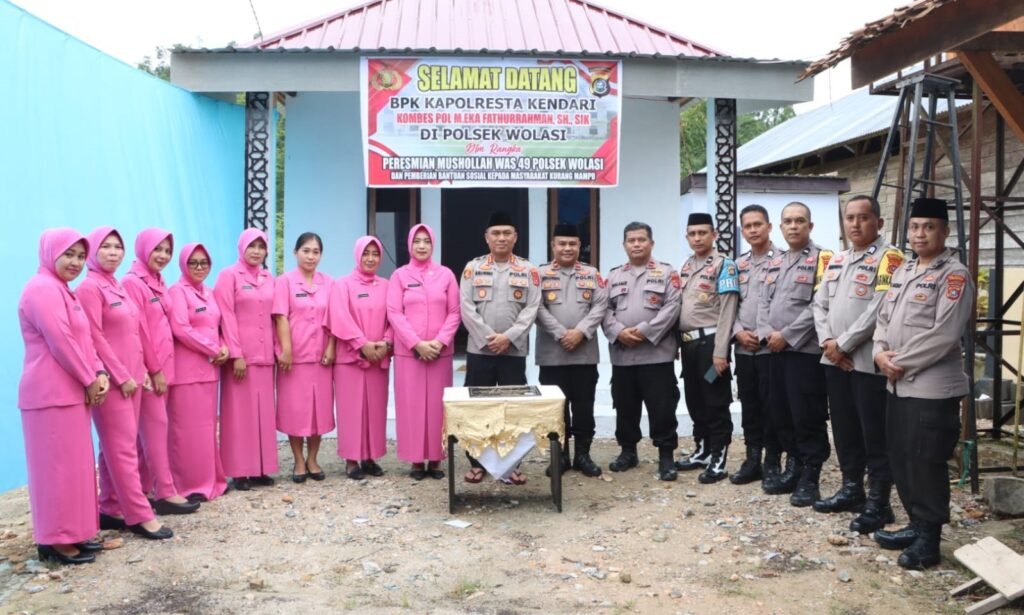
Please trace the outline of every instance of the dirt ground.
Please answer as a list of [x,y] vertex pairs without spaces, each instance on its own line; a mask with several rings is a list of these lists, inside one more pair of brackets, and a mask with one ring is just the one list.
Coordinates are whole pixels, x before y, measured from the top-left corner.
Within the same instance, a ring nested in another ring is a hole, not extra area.
[[[530,483],[519,488],[486,481],[478,485],[456,484],[462,501],[454,516],[447,512],[447,480],[411,481],[406,466],[390,456],[381,461],[387,475],[358,482],[346,478],[328,440],[321,461],[329,477],[323,482],[291,483],[291,454],[281,448],[282,474],[274,487],[229,493],[193,515],[163,518],[177,533],[171,541],[148,541],[128,533],[102,532],[107,541],[123,538],[123,546],[102,552],[94,565],[49,568],[36,562],[25,488],[0,495],[0,613],[148,613],[532,613],[817,613],[834,614],[959,613],[988,593],[951,599],[947,590],[973,577],[951,558],[956,546],[994,534],[1015,550],[1024,553],[1024,520],[992,520],[983,503],[966,492],[954,490],[953,524],[945,529],[942,565],[926,572],[906,572],[894,564],[897,553],[880,550],[872,540],[846,531],[852,513],[828,516],[790,506],[786,496],[765,496],[757,483],[740,487],[723,482],[705,487],[689,472],[673,484],[655,480],[656,450],[642,447],[642,464],[629,472],[592,480],[572,471],[564,476],[564,513],[554,512],[544,471],[547,459],[535,450],[524,465]],[[617,451],[613,441],[599,441],[593,456],[605,468]],[[838,487],[839,473],[832,459],[823,477],[823,493]],[[454,519],[472,524],[462,529],[446,523]],[[459,457],[460,474],[467,466]]]

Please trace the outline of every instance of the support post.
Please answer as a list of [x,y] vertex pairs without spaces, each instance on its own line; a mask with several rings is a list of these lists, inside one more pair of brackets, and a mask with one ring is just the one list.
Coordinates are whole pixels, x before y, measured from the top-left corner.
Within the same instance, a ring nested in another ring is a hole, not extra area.
[[707,99],[707,153],[708,181],[707,188],[709,208],[713,213],[717,235],[716,248],[722,254],[730,258],[736,258],[738,249],[737,232],[737,115],[735,99]]
[[270,228],[270,217],[272,210],[272,146],[271,95],[267,92],[246,92],[245,97],[245,195],[243,228],[257,228],[267,232]]

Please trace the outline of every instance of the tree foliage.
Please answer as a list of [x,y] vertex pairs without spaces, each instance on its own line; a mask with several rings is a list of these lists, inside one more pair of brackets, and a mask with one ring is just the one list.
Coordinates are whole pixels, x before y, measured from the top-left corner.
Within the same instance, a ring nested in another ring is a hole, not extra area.
[[[683,177],[698,171],[706,165],[707,110],[706,104],[699,102],[684,109],[680,114],[680,170]],[[782,107],[767,109],[740,116],[737,121],[737,135],[738,145],[743,145],[772,128],[794,117],[795,113],[791,105]]]

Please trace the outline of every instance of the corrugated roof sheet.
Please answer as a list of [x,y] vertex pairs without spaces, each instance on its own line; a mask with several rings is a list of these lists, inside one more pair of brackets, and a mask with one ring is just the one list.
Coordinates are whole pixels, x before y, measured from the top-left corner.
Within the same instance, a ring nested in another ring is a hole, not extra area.
[[325,50],[400,52],[416,51],[494,53],[544,53],[559,54],[692,57],[724,55],[710,47],[601,7],[588,0],[373,0],[362,5],[325,17],[316,19],[245,44],[239,47],[262,50]]
[[[865,86],[834,102],[795,117],[760,135],[737,149],[737,170],[756,169],[862,139],[868,136],[888,132],[898,100],[896,96],[871,95]],[[939,114],[944,114],[947,107],[945,101],[941,100],[937,102]],[[969,100],[958,100],[958,108],[971,104]]]

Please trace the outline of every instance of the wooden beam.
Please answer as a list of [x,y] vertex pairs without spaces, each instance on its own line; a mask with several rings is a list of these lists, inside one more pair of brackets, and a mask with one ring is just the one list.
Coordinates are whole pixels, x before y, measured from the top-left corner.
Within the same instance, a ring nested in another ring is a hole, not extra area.
[[956,47],[956,51],[1004,52],[1019,52],[1024,51],[1024,32],[989,32],[964,43]]
[[1024,97],[992,55],[987,53],[967,51],[959,55],[960,61],[983,90],[986,96],[993,104],[1021,142],[1024,142]]
[[1019,0],[973,0],[969,2],[953,2],[936,8],[926,15],[908,23],[901,28],[881,35],[851,54],[851,71],[853,88],[859,88],[930,57],[957,47],[970,40],[982,35],[1024,15],[1024,3]]

